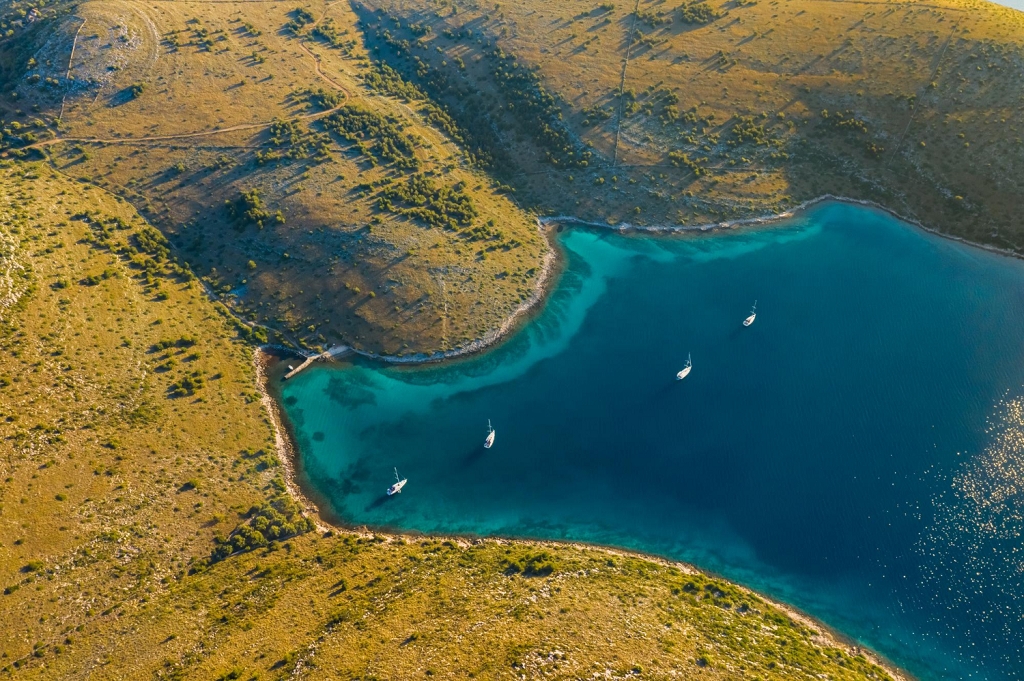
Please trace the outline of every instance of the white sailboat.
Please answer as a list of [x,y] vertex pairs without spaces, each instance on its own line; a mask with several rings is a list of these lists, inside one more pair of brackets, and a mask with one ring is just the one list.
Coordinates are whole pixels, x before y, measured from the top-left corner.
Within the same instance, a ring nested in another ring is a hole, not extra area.
[[678,372],[676,376],[676,380],[681,380],[688,376],[691,370],[692,366],[692,362],[689,352],[688,355],[688,359],[686,364],[683,369]]
[[397,468],[395,468],[395,472],[396,482],[389,487],[387,491],[387,495],[390,496],[401,492],[403,488],[407,483],[407,479],[400,479],[400,478],[397,472]]
[[754,323],[756,316],[756,307],[757,301],[755,300],[751,313],[743,322],[743,327],[748,327]]
[[484,444],[484,448],[488,449],[492,447],[494,443],[496,435],[496,431],[492,428],[490,420],[488,420],[488,433],[485,439]]

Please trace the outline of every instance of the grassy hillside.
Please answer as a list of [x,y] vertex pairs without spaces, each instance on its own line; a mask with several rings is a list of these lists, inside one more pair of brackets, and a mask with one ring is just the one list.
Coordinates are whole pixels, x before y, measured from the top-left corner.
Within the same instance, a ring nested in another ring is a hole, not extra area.
[[0,17],[0,82],[1,154],[48,159],[65,173],[128,198],[168,239],[174,253],[263,337],[312,348],[344,343],[373,352],[407,355],[456,349],[494,332],[538,287],[548,250],[531,214],[570,214],[596,223],[705,224],[781,212],[826,193],[874,201],[949,234],[1022,253],[1024,226],[1016,203],[1024,187],[1024,117],[1019,82],[1024,66],[1024,13],[973,0],[893,3],[827,2],[815,0],[646,0],[489,3],[447,0],[240,2],[17,0]]
[[195,276],[169,259],[165,242],[129,206],[99,188],[71,180],[36,162],[0,166],[0,258],[5,276],[0,283],[0,529],[0,678],[36,679],[529,678],[667,678],[675,674],[704,678],[814,679],[886,679],[888,673],[808,623],[731,584],[676,566],[598,549],[489,540],[476,542],[316,531],[284,492],[270,418],[260,402],[247,330],[207,297]]
[[447,115],[426,103],[384,95],[366,84],[374,74],[346,3],[158,3],[94,0],[12,43],[4,59],[23,73],[9,83],[17,97],[7,102],[5,143],[26,158],[46,153],[64,173],[110,189],[131,201],[167,236],[175,252],[235,309],[286,342],[314,347],[342,342],[373,351],[393,354],[454,349],[497,328],[534,290],[547,247],[533,220],[517,208],[493,181],[472,164],[446,133]]
[[1018,208],[1024,180],[1024,112],[1019,84],[1024,70],[1024,13],[987,3],[964,0],[888,3],[803,0],[643,0],[491,3],[471,1],[363,0],[358,6],[374,57],[390,63],[450,107],[454,118],[500,162],[498,173],[520,190],[519,197],[545,212],[577,215],[589,220],[646,224],[704,224],[782,211],[825,193],[872,200],[946,233],[1024,253],[1024,221]]
[[449,350],[491,333],[536,289],[548,251],[531,212],[611,222],[694,224],[781,211],[826,192],[874,200],[951,234],[1022,252],[1023,113],[1019,81],[1024,65],[1023,16],[988,4],[951,0],[886,4],[797,0],[478,3],[447,0],[242,2],[14,0],[0,9],[0,481],[0,677],[21,678],[628,678],[883,679],[889,674],[808,622],[744,590],[683,567],[598,549],[520,542],[377,536],[318,528],[288,491],[252,355],[255,342],[278,340],[311,347],[342,342],[392,355]]

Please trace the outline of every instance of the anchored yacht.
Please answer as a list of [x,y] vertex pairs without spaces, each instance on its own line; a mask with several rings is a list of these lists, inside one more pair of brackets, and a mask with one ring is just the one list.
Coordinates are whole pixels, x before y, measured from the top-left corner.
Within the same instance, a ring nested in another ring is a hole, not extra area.
[[492,447],[495,441],[496,431],[492,428],[490,420],[488,420],[488,433],[485,439],[484,444],[484,448],[488,449]]
[[387,491],[387,495],[390,496],[401,492],[403,488],[407,483],[407,479],[400,479],[400,478],[397,472],[397,468],[395,468],[395,472],[396,482],[389,487]]
[[691,370],[692,366],[692,362],[689,352],[688,355],[688,359],[686,364],[683,369],[678,372],[676,376],[676,380],[681,380],[688,376]]
[[748,327],[754,323],[756,316],[756,306],[757,302],[756,299],[750,315],[743,321],[743,327]]

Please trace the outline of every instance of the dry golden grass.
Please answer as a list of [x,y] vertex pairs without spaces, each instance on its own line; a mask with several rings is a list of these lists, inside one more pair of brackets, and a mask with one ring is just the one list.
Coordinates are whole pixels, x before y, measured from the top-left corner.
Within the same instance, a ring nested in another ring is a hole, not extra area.
[[[512,179],[524,199],[551,213],[571,213],[589,220],[649,224],[706,224],[782,211],[826,193],[872,200],[951,235],[1024,253],[1024,225],[1019,208],[1024,179],[1024,110],[1019,96],[1024,61],[1024,13],[983,2],[947,0],[932,2],[832,2],[813,0],[709,1],[703,4],[718,16],[708,24],[686,24],[680,8],[693,2],[573,0],[555,3],[524,0],[510,3],[371,0],[362,12],[378,57],[400,64],[409,62],[377,35],[378,27],[411,44],[409,54],[458,83],[457,55],[473,88],[501,105],[488,113],[518,164]],[[544,88],[556,96],[570,137],[596,152],[588,167],[554,170],[542,160],[545,150],[507,110],[510,100],[494,86],[495,61],[487,56],[496,46],[536,71]],[[707,173],[698,177],[683,165],[673,165],[670,152],[685,154]],[[741,137],[736,131],[745,116],[760,130]],[[587,110],[603,107],[609,118],[600,121]],[[410,27],[432,29],[420,37]]]
[[[0,602],[5,631],[2,667],[30,656],[36,643],[57,644],[79,627],[107,619],[112,611],[162,596],[195,558],[209,555],[213,534],[229,532],[237,522],[237,512],[264,498],[268,474],[254,474],[241,450],[273,449],[272,430],[255,395],[251,349],[236,339],[232,322],[201,295],[199,284],[171,275],[145,274],[138,264],[148,258],[117,253],[93,243],[101,220],[120,219],[123,227],[112,232],[116,244],[133,244],[143,223],[131,208],[95,188],[67,181],[44,167],[19,165],[0,169],[0,228],[9,283],[3,306],[0,405],[3,414],[0,465],[0,572],[6,591]],[[191,396],[171,398],[170,387],[192,372],[200,372],[206,385]],[[154,343],[185,337],[196,339],[193,346],[153,352]],[[182,489],[189,480],[198,481],[194,489]]]
[[[595,549],[492,540],[473,542],[309,532],[206,565],[217,541],[246,521],[248,508],[281,494],[272,425],[259,400],[250,346],[230,309],[307,347],[342,342],[389,354],[452,349],[494,330],[534,289],[545,245],[533,221],[491,178],[501,177],[531,209],[605,221],[701,223],[779,211],[825,192],[871,199],[957,236],[1021,251],[1021,106],[1014,84],[1024,64],[1020,15],[990,5],[949,0],[928,3],[710,2],[720,17],[707,25],[683,25],[678,6],[654,0],[603,8],[592,2],[494,4],[380,0],[392,18],[346,3],[195,2],[95,0],[45,18],[0,43],[3,83],[18,95],[1,100],[6,144],[49,155],[49,163],[7,162],[0,168],[0,583],[0,676],[24,678],[582,678],[887,678],[886,672],[812,626],[743,590],[684,568]],[[386,182],[401,183],[412,174],[394,163],[372,164],[354,142],[332,135],[325,151],[260,163],[257,156],[321,144],[325,111],[309,107],[306,91],[318,88],[389,119],[413,140],[418,175],[472,196],[479,233],[428,226],[380,206]],[[432,102],[417,95],[389,97],[364,84],[378,58],[394,65],[454,113],[462,129],[442,133]],[[558,96],[544,118],[522,119],[536,91],[499,85],[514,69],[489,57],[496,45],[536,72],[542,87]],[[252,188],[263,190],[264,225],[232,217],[224,206]],[[274,142],[274,119],[292,122],[295,143]],[[496,162],[485,173],[465,151],[491,152]],[[127,201],[171,239],[171,254]],[[310,34],[330,19],[336,46]],[[568,149],[544,148],[554,138]]]
[[[660,0],[491,3],[378,0],[368,3],[329,2],[273,3],[91,0],[0,45],[0,59],[11,63],[16,98],[3,103],[10,139],[48,154],[61,171],[108,188],[131,201],[170,239],[175,251],[240,315],[269,329],[278,340],[309,347],[346,343],[371,351],[406,355],[455,349],[493,332],[535,290],[546,245],[532,221],[492,178],[514,187],[519,205],[543,214],[569,214],[601,223],[706,224],[779,212],[826,193],[871,200],[951,235],[1020,252],[1024,244],[1020,211],[1024,124],[1017,80],[1024,65],[1024,14],[968,0],[896,3],[783,0],[700,3],[714,18],[706,24],[687,23],[682,6]],[[381,206],[382,186],[412,173],[391,163],[375,164],[350,141],[324,132],[325,111],[309,104],[307,91],[318,89],[392,119],[415,143],[416,173],[443,187],[462,187],[478,213],[458,230],[432,227]],[[453,114],[461,130],[443,132],[427,99],[388,96],[365,86],[378,61],[392,65]],[[537,91],[499,86],[499,75],[514,63],[535,74],[555,105],[538,118],[521,115]],[[224,205],[257,188],[269,217],[262,225],[231,217]],[[295,140],[282,142],[269,127],[275,119],[294,122]],[[592,154],[586,165],[544,160],[567,152]],[[482,150],[495,159],[486,171],[468,159]],[[518,60],[500,65],[492,56],[496,47]],[[334,44],[314,31],[331,27]]]
[[[597,550],[490,541],[477,543],[351,536],[292,541],[290,551],[237,557],[175,589],[176,607],[149,605],[121,626],[133,632],[131,653],[119,654],[110,665],[137,677],[147,675],[165,659],[168,678],[448,679],[583,678],[709,678],[813,679],[824,673],[835,679],[891,679],[875,664],[750,594],[680,568]],[[552,574],[524,577],[509,570],[510,562],[525,563],[529,556],[542,556]]]
[[[0,262],[7,277],[0,282],[0,575],[0,678],[37,679],[527,678],[575,678],[603,674],[605,678],[728,678],[861,680],[891,678],[882,668],[812,625],[742,589],[685,568],[599,549],[491,540],[475,542],[310,532],[207,565],[216,534],[228,534],[251,506],[279,493],[274,458],[250,454],[272,446],[274,432],[257,396],[251,348],[237,339],[238,326],[219,305],[208,300],[198,282],[161,255],[148,227],[126,203],[95,187],[69,180],[44,165],[19,163],[0,166]],[[197,370],[205,383],[190,396],[173,397],[174,386]]]
[[[377,95],[362,84],[369,67],[347,3],[205,3],[96,0],[80,4],[36,51],[40,75],[62,79],[60,88],[22,82],[18,106],[31,102],[53,115],[63,108],[58,137],[67,143],[40,145],[64,173],[96,183],[129,199],[170,239],[177,253],[244,317],[281,333],[280,340],[311,347],[344,343],[375,352],[405,354],[455,349],[496,329],[534,290],[546,245],[533,220],[493,188],[490,178],[466,164],[461,151],[441,132],[425,122],[420,104]],[[422,172],[440,186],[464,188],[478,211],[471,225],[492,234],[478,239],[378,209],[378,189],[368,185],[406,176],[392,164],[371,165],[352,143],[322,132],[323,112],[308,105],[306,92],[318,89],[392,119],[417,143],[414,154]],[[224,206],[255,187],[271,215],[280,211],[282,220],[266,220],[262,228],[232,218]],[[276,120],[294,121],[307,149],[295,157],[259,163],[260,153],[288,154],[297,144],[275,144],[270,125]],[[338,48],[312,34],[313,28],[329,21],[340,37]],[[301,8],[315,18],[297,33],[287,28]]]

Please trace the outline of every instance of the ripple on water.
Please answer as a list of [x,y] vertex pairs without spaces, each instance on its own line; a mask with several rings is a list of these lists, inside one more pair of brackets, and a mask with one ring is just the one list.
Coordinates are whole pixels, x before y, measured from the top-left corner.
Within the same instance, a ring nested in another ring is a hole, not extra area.
[[[498,348],[459,361],[419,367],[385,367],[367,362],[311,367],[281,388],[308,479],[341,517],[354,524],[444,533],[508,534],[615,544],[692,562],[795,605],[894,659],[924,681],[1020,679],[1024,664],[1022,572],[1024,321],[1024,268],[1021,263],[924,234],[874,210],[828,203],[771,230],[738,231],[700,238],[656,239],[572,230],[563,236],[567,268],[543,310]],[[398,499],[383,496],[396,467],[411,483]],[[760,299],[758,321],[750,330],[739,327],[755,297]],[[673,378],[691,351],[695,370],[683,383]],[[481,448],[489,419],[499,432],[495,449]]]
[[996,407],[986,429],[991,441],[984,450],[966,459],[945,490],[932,499],[934,520],[918,541],[917,549],[924,558],[922,569],[924,583],[932,587],[935,599],[945,605],[933,618],[940,634],[972,639],[1000,633],[1010,645],[1005,655],[1003,661],[1010,665],[1021,664],[1019,655],[1024,646],[1024,545],[1021,538],[1024,527],[1024,395],[1002,400]]

